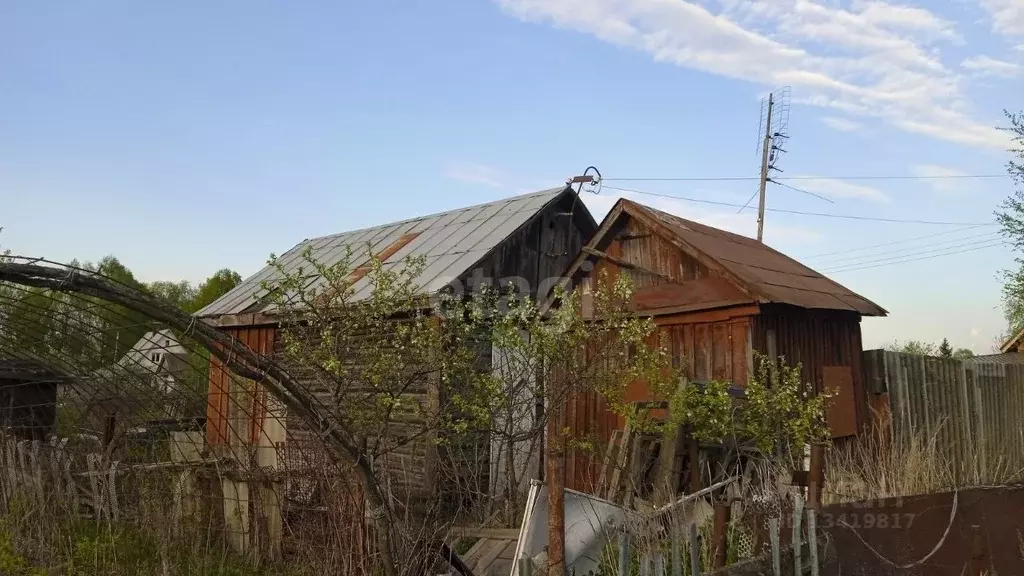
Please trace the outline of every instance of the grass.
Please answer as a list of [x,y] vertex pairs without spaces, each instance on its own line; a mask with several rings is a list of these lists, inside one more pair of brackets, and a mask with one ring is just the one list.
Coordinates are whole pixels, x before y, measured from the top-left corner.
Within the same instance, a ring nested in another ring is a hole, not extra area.
[[950,447],[943,445],[938,432],[930,436],[911,433],[901,440],[891,438],[887,426],[877,424],[855,439],[831,447],[827,456],[825,489],[822,496],[826,503],[872,500],[948,491],[963,487],[1004,485],[1021,480],[1022,471],[1009,466],[1005,458],[993,456],[986,461],[950,457]]

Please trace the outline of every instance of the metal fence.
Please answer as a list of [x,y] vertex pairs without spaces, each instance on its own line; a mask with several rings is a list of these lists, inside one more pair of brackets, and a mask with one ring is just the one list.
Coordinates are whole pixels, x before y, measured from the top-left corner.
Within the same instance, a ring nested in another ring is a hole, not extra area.
[[964,360],[900,353],[881,350],[864,351],[866,379],[872,393],[888,396],[888,418],[894,440],[906,442],[915,437],[934,443],[935,449],[957,475],[970,474],[977,478],[996,468],[1003,471],[1024,469],[1024,428],[1020,419],[1024,412],[1024,355],[1001,355]]

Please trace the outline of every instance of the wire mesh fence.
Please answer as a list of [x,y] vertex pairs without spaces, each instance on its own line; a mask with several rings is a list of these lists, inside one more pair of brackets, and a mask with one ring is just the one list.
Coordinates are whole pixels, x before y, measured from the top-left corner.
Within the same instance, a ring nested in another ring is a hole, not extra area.
[[[299,573],[369,573],[373,560],[372,535],[365,522],[365,499],[351,463],[340,460],[329,439],[329,413],[290,385],[269,340],[254,348],[150,297],[87,270],[36,260],[9,257],[0,263],[0,482],[4,507],[0,516],[0,540],[8,554],[33,566],[55,566],[77,573],[225,573],[235,570]],[[408,497],[395,489],[393,498]]]

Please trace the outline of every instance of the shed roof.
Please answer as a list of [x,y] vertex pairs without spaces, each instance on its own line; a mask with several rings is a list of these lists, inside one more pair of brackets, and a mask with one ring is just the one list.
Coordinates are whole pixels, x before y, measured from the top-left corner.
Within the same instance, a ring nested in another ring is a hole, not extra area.
[[[709,267],[718,271],[751,298],[752,302],[787,304],[809,309],[823,309],[852,311],[865,316],[884,316],[888,313],[879,306],[793,259],[754,239],[708,226],[621,198],[602,224],[588,247],[596,249],[602,242],[615,223],[623,215],[637,218],[663,235],[682,249]],[[591,256],[585,252],[576,260],[575,267]]]
[[[507,238],[531,221],[551,204],[574,192],[569,187],[559,187],[473,206],[363,229],[335,234],[303,241],[281,256],[278,261],[288,273],[294,272],[305,263],[301,253],[310,245],[315,260],[325,265],[334,265],[344,257],[348,249],[352,250],[351,266],[353,270],[369,261],[368,248],[383,260],[386,268],[398,266],[409,256],[424,256],[427,264],[418,281],[425,294],[434,293],[464,274]],[[276,280],[279,274],[274,267],[267,266],[197,313],[200,318],[266,311],[260,301],[263,296],[262,282]],[[368,298],[372,289],[368,278],[355,279],[353,300]],[[589,220],[593,229],[596,225],[583,203],[579,202],[574,208]],[[322,278],[310,274],[308,287],[315,288]]]

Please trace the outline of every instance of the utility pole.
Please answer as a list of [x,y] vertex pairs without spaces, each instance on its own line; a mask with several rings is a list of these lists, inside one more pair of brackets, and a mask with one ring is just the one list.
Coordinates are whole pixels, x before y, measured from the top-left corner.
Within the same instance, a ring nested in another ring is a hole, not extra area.
[[765,132],[762,144],[762,157],[760,179],[759,196],[757,241],[763,242],[763,233],[764,217],[766,197],[766,185],[769,173],[769,161],[772,142],[772,134],[771,129],[774,100],[774,95],[772,92],[768,97]]

